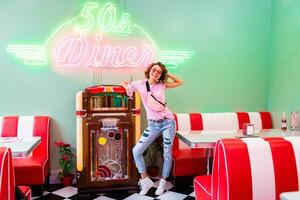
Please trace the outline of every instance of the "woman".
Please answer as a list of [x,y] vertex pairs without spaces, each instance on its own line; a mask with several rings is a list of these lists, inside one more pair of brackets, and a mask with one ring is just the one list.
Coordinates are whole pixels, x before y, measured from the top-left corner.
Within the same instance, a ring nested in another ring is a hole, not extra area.
[[[135,81],[129,84],[125,81],[121,83],[124,88],[126,88],[128,95],[131,96],[134,91],[139,92],[145,109],[147,114],[148,126],[141,136],[141,137],[133,149],[133,154],[137,168],[141,176],[141,188],[140,195],[145,195],[152,186],[153,184],[152,180],[147,176],[143,154],[143,153],[154,140],[161,134],[163,135],[164,157],[162,176],[155,194],[160,196],[165,191],[166,179],[169,175],[172,163],[172,147],[176,129],[174,117],[170,109],[165,106],[165,88],[174,88],[183,84],[183,81],[175,76],[168,73],[166,66],[159,62],[156,63],[152,63],[145,71],[145,76],[146,80],[141,80]],[[152,96],[148,94],[152,94]]]

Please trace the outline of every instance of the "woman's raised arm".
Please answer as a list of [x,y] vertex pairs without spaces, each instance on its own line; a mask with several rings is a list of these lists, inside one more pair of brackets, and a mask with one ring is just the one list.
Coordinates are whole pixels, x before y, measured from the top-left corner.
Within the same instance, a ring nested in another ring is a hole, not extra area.
[[[172,74],[168,73],[167,76],[168,77],[166,82],[165,84],[166,88],[174,88],[182,85],[183,84],[183,80],[182,80],[176,76]],[[170,82],[168,82],[169,79],[173,80]]]

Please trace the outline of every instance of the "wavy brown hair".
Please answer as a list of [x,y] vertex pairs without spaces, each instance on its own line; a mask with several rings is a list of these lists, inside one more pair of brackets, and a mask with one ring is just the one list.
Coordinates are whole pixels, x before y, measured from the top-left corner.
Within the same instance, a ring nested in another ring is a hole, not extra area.
[[160,79],[159,77],[159,82],[161,83],[165,83],[167,79],[167,75],[168,71],[165,65],[160,62],[155,62],[157,63],[153,63],[149,65],[146,69],[144,73],[145,73],[145,76],[148,80],[150,76],[149,74],[153,66],[156,65],[160,66],[161,70],[162,68],[162,73]]

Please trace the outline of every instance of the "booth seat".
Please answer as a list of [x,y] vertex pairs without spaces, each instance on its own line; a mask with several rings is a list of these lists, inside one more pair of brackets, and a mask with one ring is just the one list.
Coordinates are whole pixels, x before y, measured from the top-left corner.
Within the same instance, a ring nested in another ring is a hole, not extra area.
[[[15,181],[14,168],[12,160],[12,156],[10,148],[0,147],[0,199],[3,200],[15,200],[16,198],[15,187],[16,189]],[[32,199],[31,198],[31,191],[30,187],[24,186],[19,186],[20,190],[27,199],[28,200]]]
[[[250,123],[254,124],[255,129],[269,129],[273,127],[272,123],[271,114],[268,112],[228,112],[226,113],[186,113],[174,114],[177,126],[177,130],[181,131],[198,130],[235,130],[242,129],[242,123]],[[173,167],[172,172],[174,177],[183,176],[193,176],[207,173],[206,172],[206,158],[205,149],[197,148],[192,149],[181,141],[176,137],[175,138],[173,148]]]
[[30,185],[32,188],[34,193],[38,194],[42,194],[43,190],[44,184],[49,174],[50,164],[50,116],[5,116],[0,118],[0,137],[18,137],[41,136],[41,143],[37,147],[32,153],[32,154],[26,157],[20,157],[13,158],[15,168],[16,184],[19,185]]
[[194,185],[195,195],[197,200],[257,200],[263,199],[272,200],[278,200],[281,193],[293,191],[299,191],[300,187],[300,137],[287,137],[283,138],[276,137],[272,138],[263,138],[223,139],[218,141],[215,151],[212,175],[205,175],[194,177]]

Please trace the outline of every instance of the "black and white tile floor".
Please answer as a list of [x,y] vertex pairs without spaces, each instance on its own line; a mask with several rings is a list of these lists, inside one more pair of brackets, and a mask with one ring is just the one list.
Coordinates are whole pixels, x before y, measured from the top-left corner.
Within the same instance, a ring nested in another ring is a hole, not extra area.
[[[151,200],[155,199],[166,200],[195,200],[194,191],[192,184],[180,184],[180,186],[175,187],[168,181],[166,187],[167,191],[163,194],[159,196],[155,195],[155,191],[158,185],[159,180],[154,180],[155,182],[153,186],[145,196],[141,196],[137,193],[129,193],[125,191],[111,192],[95,194],[92,194],[90,199],[93,200],[124,200],[122,199],[129,200]],[[76,186],[72,186],[64,187],[58,183],[54,185],[50,185],[46,190],[42,196],[33,196],[32,199],[35,200],[78,200],[82,199],[78,194]]]

